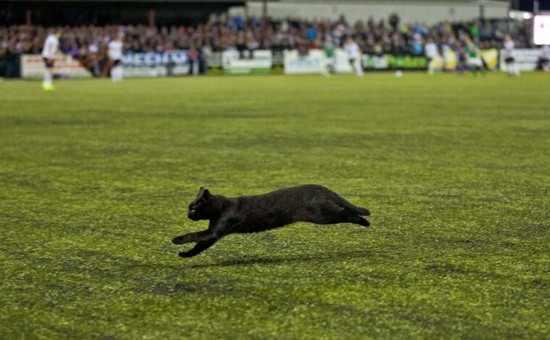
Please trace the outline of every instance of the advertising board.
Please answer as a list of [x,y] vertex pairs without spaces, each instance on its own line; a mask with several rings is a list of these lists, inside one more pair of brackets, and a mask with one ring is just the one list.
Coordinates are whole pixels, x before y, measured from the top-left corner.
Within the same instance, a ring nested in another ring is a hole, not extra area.
[[[542,49],[517,49],[513,51],[514,61],[520,71],[532,71],[536,69],[538,59],[543,55]],[[505,56],[504,50],[501,50],[500,57],[500,71],[506,71],[506,65],[504,60]]]
[[302,57],[297,50],[288,50],[284,52],[284,74],[320,74],[325,71],[325,67],[326,59],[323,50],[310,50],[308,54]]
[[[76,60],[69,56],[64,56],[60,55],[55,58],[54,74],[59,77],[78,78],[88,78],[92,77],[91,72],[85,68]],[[41,55],[23,55],[21,58],[21,77],[26,79],[33,78],[42,78],[46,70],[43,59]]]
[[124,77],[154,77],[172,75],[184,75],[189,73],[190,65],[188,55],[188,51],[184,50],[175,50],[177,51],[157,52],[146,52],[126,53],[123,55],[122,62],[124,69]]
[[222,52],[222,66],[225,74],[266,74],[271,72],[272,64],[272,54],[270,50],[254,50],[251,54],[249,51],[245,51],[241,54],[236,50],[230,50]]

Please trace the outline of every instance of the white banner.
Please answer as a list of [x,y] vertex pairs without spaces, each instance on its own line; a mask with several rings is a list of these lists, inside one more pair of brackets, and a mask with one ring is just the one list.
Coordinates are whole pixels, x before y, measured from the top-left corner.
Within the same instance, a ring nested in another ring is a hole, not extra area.
[[232,74],[266,73],[271,72],[272,62],[272,55],[271,50],[254,50],[252,54],[248,51],[243,51],[243,55],[240,55],[239,51],[233,50],[229,50],[222,53],[222,66],[225,72]]
[[189,73],[189,66],[188,51],[184,50],[175,50],[177,51],[159,52],[135,52],[137,53],[130,52],[124,53],[122,60],[124,77],[156,77],[170,75],[184,75]]
[[550,45],[550,14],[543,14],[539,15],[535,15],[533,21],[533,40],[534,44],[539,45]]
[[363,55],[362,61],[362,65],[364,69],[370,68],[367,66],[372,65],[373,70],[374,69],[386,69],[389,67],[387,57],[384,55]]
[[[93,75],[77,61],[70,56],[59,56],[55,58],[54,69],[54,74],[56,74],[64,77],[77,78],[89,78]],[[42,78],[46,70],[45,64],[41,55],[23,55],[21,58],[21,78]]]
[[[285,74],[322,74],[326,69],[326,57],[323,50],[310,50],[306,56],[300,56],[297,50],[291,50],[289,51],[285,51],[284,58],[284,70]],[[335,49],[334,54],[334,72],[344,74],[353,72],[346,53],[343,49]],[[356,61],[361,63],[361,60]]]
[[172,69],[171,66],[163,66],[141,67],[123,67],[123,77],[160,77],[176,75],[185,75],[189,74],[190,65],[185,65],[183,66],[174,66]]
[[310,50],[306,56],[301,56],[297,50],[284,50],[284,70],[285,74],[321,74],[325,72],[326,66],[326,58],[323,50]]
[[[513,54],[515,61],[514,61],[520,71],[532,71],[536,69],[536,65],[539,58],[543,53],[542,49],[514,49]],[[500,58],[499,62],[501,71],[506,71],[505,56],[505,51],[501,49],[500,54]]]

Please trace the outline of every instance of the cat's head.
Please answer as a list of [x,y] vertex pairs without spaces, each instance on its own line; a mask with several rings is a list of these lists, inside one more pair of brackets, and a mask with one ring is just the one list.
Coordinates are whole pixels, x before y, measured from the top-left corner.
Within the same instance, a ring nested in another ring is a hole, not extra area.
[[208,190],[208,189],[201,187],[199,190],[198,194],[194,201],[189,204],[188,217],[192,220],[197,221],[203,219],[210,219],[210,203],[212,199],[212,196]]

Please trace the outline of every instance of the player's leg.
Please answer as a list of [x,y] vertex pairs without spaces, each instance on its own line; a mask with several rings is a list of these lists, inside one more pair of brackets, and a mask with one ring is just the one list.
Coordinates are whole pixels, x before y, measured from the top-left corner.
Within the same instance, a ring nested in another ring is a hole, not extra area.
[[44,90],[52,90],[54,89],[53,82],[53,75],[54,69],[53,71],[54,63],[54,59],[44,58],[45,69],[46,69],[44,73],[42,86]]

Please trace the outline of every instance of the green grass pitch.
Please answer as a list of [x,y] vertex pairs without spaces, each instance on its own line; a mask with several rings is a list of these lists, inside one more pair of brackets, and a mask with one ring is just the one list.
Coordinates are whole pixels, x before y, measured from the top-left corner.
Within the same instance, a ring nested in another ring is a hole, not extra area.
[[[399,80],[389,73],[366,74],[362,80],[353,76],[277,76],[129,79],[113,85],[109,80],[57,80],[57,91],[43,92],[38,81],[0,81],[0,339],[156,338],[161,339],[273,338],[280,339],[449,338],[550,338],[550,74],[526,73],[515,79],[498,72],[476,77],[472,75],[407,73]],[[304,183],[321,183],[372,212],[370,229],[348,224],[322,226],[300,223],[264,233],[228,236],[202,254],[190,259],[179,258],[177,252],[191,248],[171,244],[172,237],[205,228],[207,224],[186,219],[186,209],[201,185],[226,196],[256,194]]]

